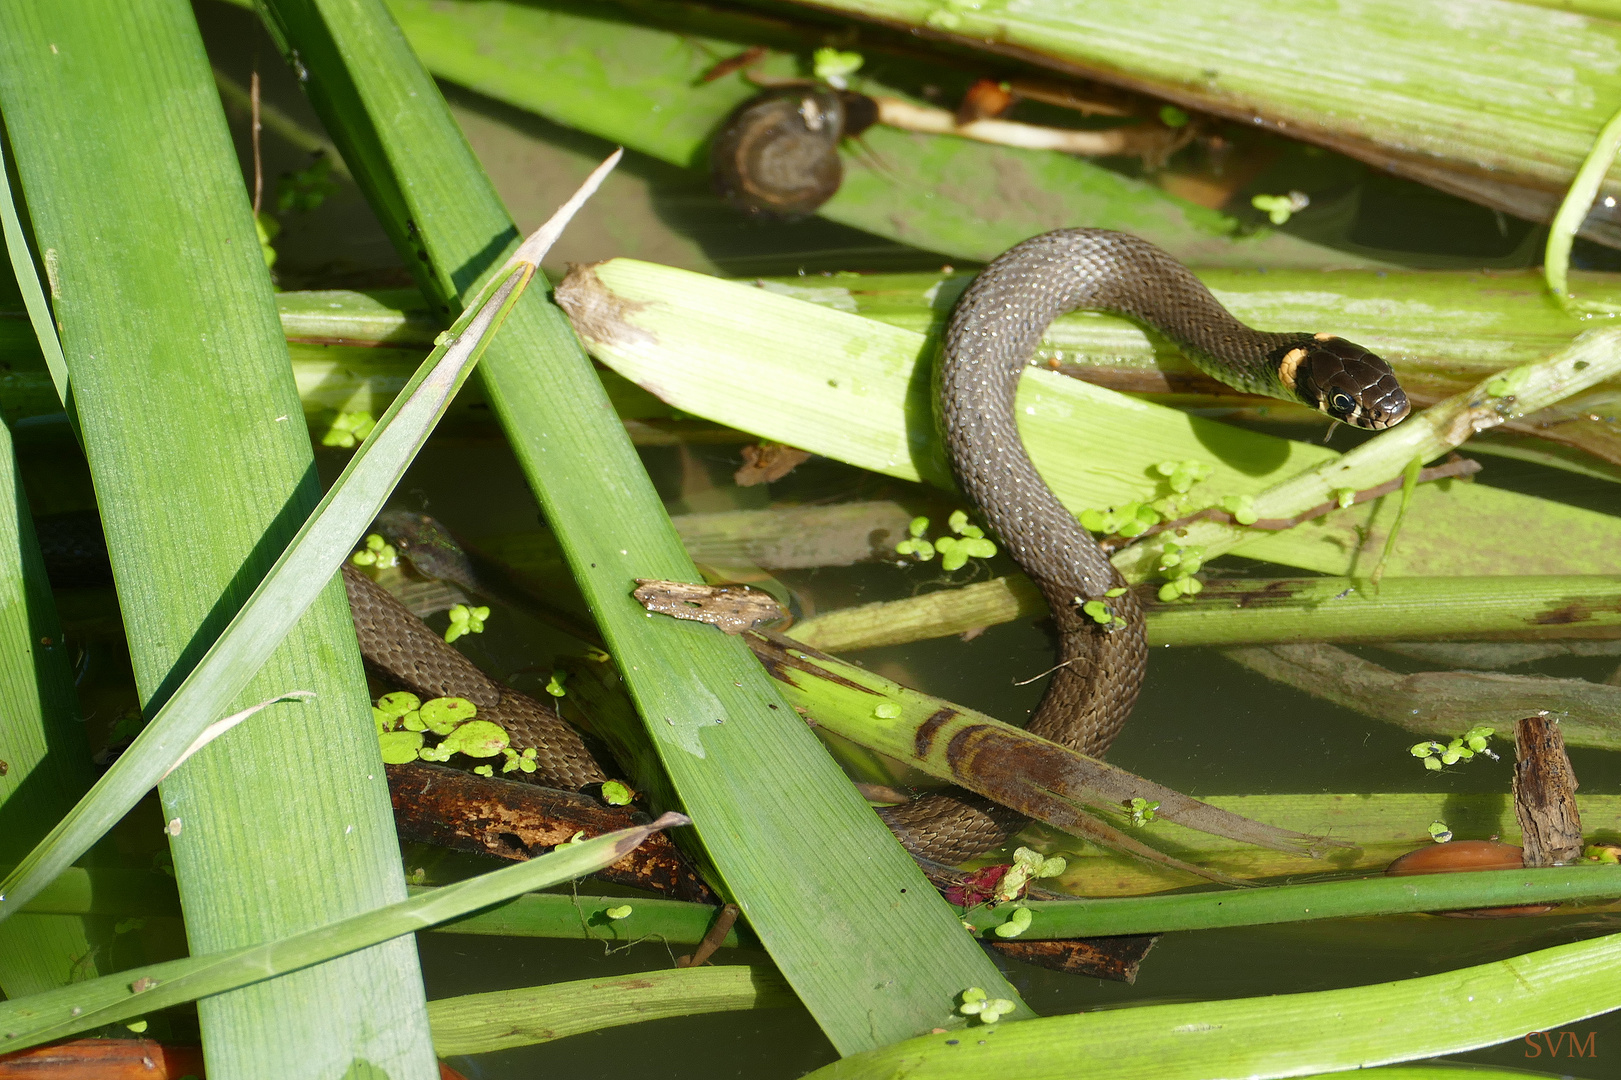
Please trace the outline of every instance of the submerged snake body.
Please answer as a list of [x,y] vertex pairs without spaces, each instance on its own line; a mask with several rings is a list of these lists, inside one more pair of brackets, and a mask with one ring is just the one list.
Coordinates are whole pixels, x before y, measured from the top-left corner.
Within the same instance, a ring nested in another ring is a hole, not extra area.
[[[1130,592],[1108,598],[1107,593],[1127,586],[1096,543],[1043,482],[1021,443],[1014,411],[1015,387],[1052,319],[1080,308],[1123,314],[1164,334],[1205,372],[1243,391],[1302,402],[1350,425],[1384,428],[1405,417],[1409,405],[1387,363],[1360,347],[1327,334],[1257,332],[1234,318],[1182,264],[1145,240],[1104,229],[1072,229],[1041,235],[1012,248],[978,275],[952,312],[936,377],[940,421],[956,477],[1011,556],[1039,586],[1051,610],[1060,641],[1058,665],[1029,730],[1092,757],[1102,755],[1122,728],[1144,680],[1147,651],[1142,607]],[[1021,816],[981,798],[936,794],[881,813],[913,852],[944,863],[960,862],[1005,842],[1022,823]],[[1090,599],[1104,601],[1117,619],[1106,629],[1082,613],[1080,605]]]

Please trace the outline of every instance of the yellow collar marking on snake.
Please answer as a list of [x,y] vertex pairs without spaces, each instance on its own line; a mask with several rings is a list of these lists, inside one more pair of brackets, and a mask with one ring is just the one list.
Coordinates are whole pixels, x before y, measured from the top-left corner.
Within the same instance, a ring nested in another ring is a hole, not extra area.
[[1283,385],[1292,391],[1295,389],[1295,377],[1298,367],[1307,354],[1305,348],[1297,347],[1287,352],[1280,362],[1278,370],[1278,376]]

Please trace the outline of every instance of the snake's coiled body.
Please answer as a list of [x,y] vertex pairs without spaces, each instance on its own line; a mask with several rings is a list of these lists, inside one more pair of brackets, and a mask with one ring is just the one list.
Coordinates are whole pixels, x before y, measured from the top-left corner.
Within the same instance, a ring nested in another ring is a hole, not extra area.
[[[1305,402],[1349,423],[1382,428],[1406,416],[1407,402],[1387,364],[1359,347],[1329,335],[1259,332],[1234,319],[1185,266],[1143,239],[1108,230],[1074,229],[1044,234],[1016,246],[980,273],[958,302],[950,321],[936,373],[936,401],[942,431],[957,480],[1010,554],[1040,588],[1051,610],[1060,643],[1058,664],[1029,730],[1092,757],[1102,755],[1119,733],[1136,700],[1145,674],[1147,651],[1142,607],[1129,591],[1109,597],[1127,586],[1098,545],[1041,479],[1020,440],[1013,401],[1019,379],[1053,318],[1082,307],[1126,315],[1161,332],[1207,373],[1244,391]],[[938,861],[954,864],[1000,845],[1023,823],[1019,815],[975,796],[935,794],[881,813],[913,852]],[[1082,612],[1081,604],[1092,599],[1106,603],[1116,618],[1106,628]]]

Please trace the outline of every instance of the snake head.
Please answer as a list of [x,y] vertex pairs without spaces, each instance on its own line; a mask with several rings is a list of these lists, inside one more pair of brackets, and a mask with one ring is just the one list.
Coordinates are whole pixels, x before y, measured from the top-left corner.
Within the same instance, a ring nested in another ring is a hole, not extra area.
[[1377,430],[1388,428],[1403,420],[1410,411],[1410,403],[1387,362],[1365,348],[1333,335],[1319,334],[1287,347],[1278,361],[1278,376],[1305,403],[1348,425]]

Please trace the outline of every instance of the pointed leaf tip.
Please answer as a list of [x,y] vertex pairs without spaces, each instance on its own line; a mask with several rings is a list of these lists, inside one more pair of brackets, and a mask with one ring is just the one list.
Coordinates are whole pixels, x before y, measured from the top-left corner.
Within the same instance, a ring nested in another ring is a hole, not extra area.
[[523,242],[508,262],[507,268],[523,263],[538,265],[578,211],[596,191],[623,156],[623,148],[618,148],[593,171],[580,187],[554,214],[550,219]]

